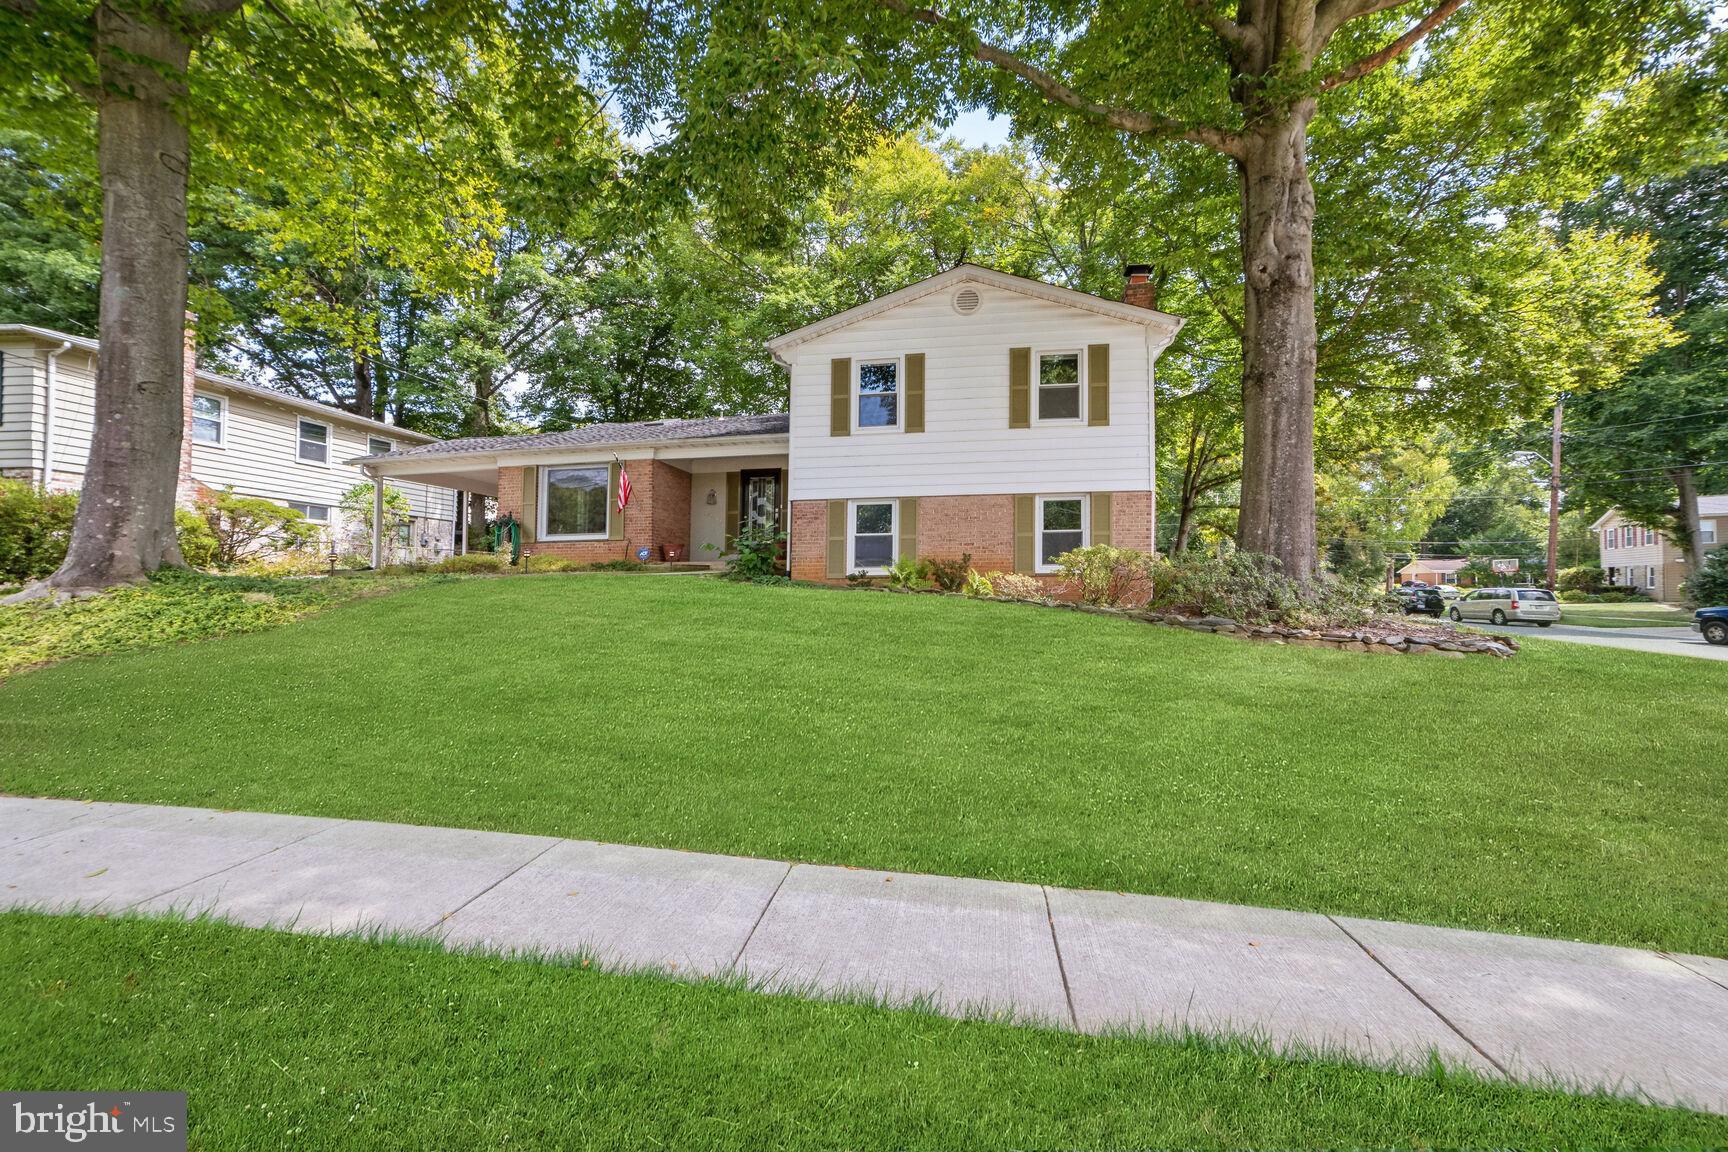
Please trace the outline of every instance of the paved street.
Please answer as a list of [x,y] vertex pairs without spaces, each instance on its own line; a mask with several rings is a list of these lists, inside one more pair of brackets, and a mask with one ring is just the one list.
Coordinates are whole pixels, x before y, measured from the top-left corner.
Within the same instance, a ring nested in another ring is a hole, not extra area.
[[436,936],[453,947],[591,956],[603,966],[655,968],[685,977],[742,973],[765,988],[799,996],[867,992],[892,1002],[918,1001],[943,1012],[1090,1031],[1148,1027],[1245,1036],[1299,1052],[1327,1052],[1390,1067],[1421,1068],[1430,1054],[1489,1076],[1616,1093],[1728,1113],[1728,960],[1167,898],[721,856],[510,834],[244,812],[0,797],[0,906],[156,914],[208,912],[239,923],[313,933],[375,930]]
[[1468,626],[1490,632],[1512,635],[1519,638],[1552,639],[1606,647],[1728,661],[1728,646],[1711,646],[1688,627],[1621,628],[1617,629],[1557,624],[1545,629],[1524,625],[1495,626],[1491,624],[1472,622]]

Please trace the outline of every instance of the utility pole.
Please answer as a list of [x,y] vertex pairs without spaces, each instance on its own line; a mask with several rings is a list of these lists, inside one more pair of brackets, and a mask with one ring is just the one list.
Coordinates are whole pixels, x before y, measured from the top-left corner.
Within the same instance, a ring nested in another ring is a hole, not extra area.
[[1546,586],[1551,593],[1556,589],[1558,551],[1562,421],[1563,423],[1564,393],[1557,395],[1552,421],[1548,538],[1546,577]]

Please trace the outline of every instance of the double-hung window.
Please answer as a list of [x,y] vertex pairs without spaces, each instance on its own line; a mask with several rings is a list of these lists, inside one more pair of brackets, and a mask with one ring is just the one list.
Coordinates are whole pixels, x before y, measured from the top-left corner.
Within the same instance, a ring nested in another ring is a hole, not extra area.
[[192,404],[191,430],[193,442],[218,446],[223,443],[225,430],[225,404],[220,397],[195,392]]
[[1064,553],[1086,545],[1088,518],[1087,498],[1079,495],[1051,495],[1037,497],[1036,518],[1036,571],[1051,572],[1058,570],[1056,559]]
[[1067,351],[1041,352],[1038,356],[1038,372],[1036,407],[1038,422],[1077,422],[1082,419],[1083,409],[1081,352]]
[[1699,520],[1700,545],[1710,546],[1717,544],[1717,521],[1713,519]]
[[540,535],[544,539],[601,539],[607,536],[609,507],[609,467],[603,465],[583,467],[550,467],[542,469],[541,513]]
[[330,425],[307,419],[300,419],[298,423],[297,458],[302,462],[329,463]]
[[328,525],[331,510],[329,505],[292,501],[288,501],[287,506],[292,510],[300,513],[307,521],[321,525]]
[[875,575],[884,572],[895,563],[897,502],[893,500],[861,501],[852,502],[850,513],[849,552],[848,571],[864,571]]
[[900,361],[896,359],[859,361],[856,401],[857,425],[859,429],[897,428],[900,421],[899,391],[900,387]]

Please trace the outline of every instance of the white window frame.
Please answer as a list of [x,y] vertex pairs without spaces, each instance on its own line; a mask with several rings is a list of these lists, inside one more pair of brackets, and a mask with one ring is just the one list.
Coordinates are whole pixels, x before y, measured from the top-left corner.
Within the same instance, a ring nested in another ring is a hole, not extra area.
[[[334,451],[335,443],[334,426],[330,423],[298,415],[296,426],[295,457],[298,463],[329,468]],[[320,426],[325,429],[326,437],[324,442],[325,460],[308,459],[301,452],[306,441],[302,435],[302,426],[307,424]]]
[[[308,501],[287,500],[283,502],[292,510],[301,511],[306,522],[323,527],[328,527],[332,524],[335,508],[331,505]],[[325,513],[322,519],[315,518],[303,510],[313,507],[323,508]]]
[[1656,566],[1652,565],[1646,567],[1646,583],[1645,585],[1647,589],[1656,589],[1658,585]]
[[[855,359],[852,372],[852,395],[851,422],[854,432],[866,434],[900,432],[904,425],[905,407],[905,369],[903,356],[869,356]],[[864,425],[860,418],[861,399],[864,395],[861,390],[862,370],[867,364],[894,364],[896,369],[895,412],[895,423],[888,425]]]
[[367,438],[367,455],[374,455],[381,454],[373,449],[374,443],[381,443],[385,445],[383,452],[388,453],[394,451],[394,443],[392,439],[369,434]]
[[[194,401],[200,398],[215,401],[218,406],[218,435],[215,441],[198,440],[193,434],[192,443],[203,447],[224,448],[226,443],[226,433],[228,417],[228,403],[226,397],[213,393],[194,391]],[[195,415],[188,420],[188,430],[190,434],[196,427]]]
[[1716,519],[1700,519],[1699,524],[1700,546],[1713,546],[1718,543],[1718,525]]
[[[1034,425],[1066,426],[1085,425],[1088,413],[1088,373],[1086,348],[1053,347],[1049,348],[1035,348],[1032,353],[1031,374],[1031,416]],[[1041,361],[1045,356],[1072,355],[1076,357],[1078,368],[1078,415],[1071,418],[1042,418],[1041,413]]]
[[890,565],[898,558],[898,542],[900,526],[899,501],[895,498],[867,498],[849,500],[847,512],[846,553],[847,559],[846,571],[850,573],[862,571],[870,575],[885,575],[889,567],[860,567],[856,557],[856,513],[860,506],[887,504],[890,509]]
[[1060,566],[1043,562],[1044,512],[1045,504],[1050,501],[1079,500],[1081,515],[1081,538],[1080,547],[1088,547],[1090,542],[1090,495],[1082,493],[1039,494],[1035,499],[1034,514],[1034,571],[1039,574],[1059,573]]
[[[589,463],[560,463],[545,465],[539,468],[536,530],[537,539],[545,541],[592,541],[609,539],[611,522],[614,512],[609,465]],[[556,470],[590,470],[607,474],[605,503],[606,525],[599,533],[552,534],[547,527],[548,499],[550,473]]]

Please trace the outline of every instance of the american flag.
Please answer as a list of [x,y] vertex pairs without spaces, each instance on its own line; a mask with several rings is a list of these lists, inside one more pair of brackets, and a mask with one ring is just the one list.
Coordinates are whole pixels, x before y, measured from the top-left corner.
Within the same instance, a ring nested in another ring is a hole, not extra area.
[[632,491],[632,485],[627,472],[621,466],[617,489],[617,511],[623,513],[629,501]]

